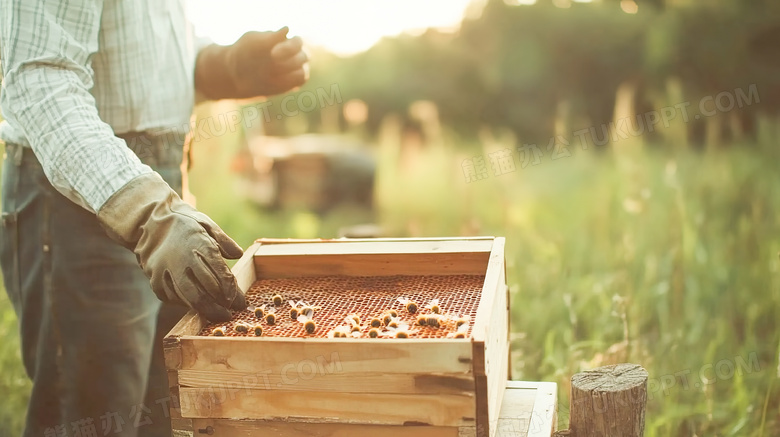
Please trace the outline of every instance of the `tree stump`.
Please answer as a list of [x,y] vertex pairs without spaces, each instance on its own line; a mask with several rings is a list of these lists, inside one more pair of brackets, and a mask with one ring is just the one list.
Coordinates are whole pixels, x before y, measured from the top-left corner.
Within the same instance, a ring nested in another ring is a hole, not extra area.
[[579,373],[572,377],[570,421],[569,427],[572,437],[642,437],[644,433],[648,374],[644,368],[635,364],[617,364]]

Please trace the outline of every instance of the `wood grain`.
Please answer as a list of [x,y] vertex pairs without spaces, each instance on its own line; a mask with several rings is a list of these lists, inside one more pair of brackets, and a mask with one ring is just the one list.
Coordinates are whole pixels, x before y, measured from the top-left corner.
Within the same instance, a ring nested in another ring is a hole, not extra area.
[[477,312],[472,329],[472,335],[475,340],[482,341],[486,339],[488,330],[492,320],[492,313],[494,306],[494,301],[497,297],[497,290],[505,290],[500,286],[504,272],[504,238],[499,237],[494,240],[487,265],[483,271],[485,274],[485,279]]
[[575,437],[596,437],[605,436],[642,437],[644,433],[648,374],[644,368],[635,364],[617,364],[575,374],[572,378],[571,391],[570,431]]
[[[536,392],[536,396],[527,437],[550,437],[557,429],[557,384],[550,382],[539,382],[535,384],[537,388]],[[510,382],[507,386],[507,390],[513,389],[516,383]]]
[[176,382],[183,387],[200,388],[220,387],[245,388],[260,390],[275,390],[364,393],[409,394],[441,394],[474,395],[474,377],[470,374],[462,374],[454,375],[422,373],[416,374],[386,373],[349,373],[343,372],[333,373],[319,372],[312,378],[302,382],[296,376],[296,369],[291,369],[286,375],[270,373],[242,372],[231,370],[179,370]]
[[[476,428],[472,426],[451,427],[429,426],[368,425],[333,423],[307,423],[291,417],[289,421],[271,420],[252,420],[195,418],[175,421],[175,428],[177,423],[184,422],[182,426],[191,433],[194,428],[195,435],[207,435],[210,430],[215,436],[226,437],[396,437],[472,437],[476,435]],[[554,409],[555,401],[556,383],[547,383],[508,381],[501,405],[500,416],[496,430],[496,437],[550,437],[553,432],[553,421],[538,421],[539,412]]]
[[176,370],[187,370],[236,371],[249,373],[287,375],[307,369],[311,366],[317,367],[319,374],[340,373],[410,373],[471,374],[472,347],[471,342],[453,339],[405,339],[401,341],[378,341],[371,339],[352,339],[346,340],[287,338],[266,338],[260,343],[249,337],[217,337],[185,336],[180,338],[181,360]]
[[323,422],[398,425],[413,423],[441,426],[461,426],[474,424],[474,396],[442,395],[412,395],[284,391],[250,390],[209,390],[180,387],[181,416],[191,418],[215,418],[285,420],[292,418],[296,420],[317,423]]
[[391,237],[369,238],[343,238],[321,239],[322,238],[310,239],[278,238],[259,238],[255,240],[256,243],[267,244],[288,244],[311,243],[343,243],[366,242],[376,243],[399,242],[424,242],[447,241],[478,241],[487,240],[492,241],[497,237],[491,236],[472,236],[470,237],[411,237],[407,238]]
[[255,254],[261,246],[261,243],[256,242],[247,249],[244,254],[236,263],[231,270],[236,278],[240,290],[246,293],[254,282],[256,281],[256,271],[254,265],[254,258]]
[[537,390],[535,385],[528,385],[523,388],[512,388],[509,382],[505,391],[502,402],[500,402],[500,415],[495,428],[496,437],[516,437],[521,436],[526,437],[529,430],[533,415],[533,410],[535,403]]
[[277,244],[263,245],[255,252],[254,256],[257,278],[281,278],[332,275],[367,276],[484,274],[491,249],[493,244],[493,240],[472,240],[468,241],[448,240],[434,241],[391,241],[379,244],[371,241],[362,242]]
[[470,253],[459,253],[407,254],[337,255],[303,255],[259,256],[254,258],[258,277],[266,279],[333,275],[364,276],[427,275],[465,275],[482,274],[488,257],[485,253],[474,252]]
[[194,428],[205,430],[211,427],[215,436],[234,437],[390,437],[462,437],[466,435],[459,432],[459,427],[412,426],[401,426],[342,424],[332,423],[318,424],[272,421],[242,420],[192,419]]
[[508,330],[508,295],[505,276],[504,238],[496,238],[492,249],[479,305],[472,332],[474,339],[473,345],[474,369],[477,398],[477,432],[479,437],[494,436],[499,414],[500,404],[508,374],[509,351]]

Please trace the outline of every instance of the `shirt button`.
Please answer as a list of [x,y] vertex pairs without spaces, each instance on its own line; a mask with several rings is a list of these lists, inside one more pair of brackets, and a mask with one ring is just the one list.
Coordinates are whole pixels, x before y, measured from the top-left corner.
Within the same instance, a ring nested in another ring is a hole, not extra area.
[[50,249],[48,244],[44,244],[43,247],[43,251],[48,253]]

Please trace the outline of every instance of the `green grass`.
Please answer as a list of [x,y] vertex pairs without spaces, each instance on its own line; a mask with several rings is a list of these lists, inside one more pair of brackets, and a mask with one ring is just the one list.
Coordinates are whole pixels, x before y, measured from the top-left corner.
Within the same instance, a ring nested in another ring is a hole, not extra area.
[[[449,137],[442,146],[401,153],[394,135],[378,138],[377,219],[393,236],[498,235],[507,237],[508,281],[511,289],[513,378],[559,382],[561,425],[566,426],[569,377],[580,370],[615,362],[636,362],[646,367],[654,381],[664,381],[666,387],[653,386],[647,412],[647,436],[780,436],[780,386],[777,382],[780,308],[780,172],[776,171],[780,151],[750,143],[704,154],[659,146],[627,151],[579,151],[572,156],[553,161],[547,153],[540,164],[477,182],[465,183],[460,164],[464,158],[491,151]],[[339,226],[371,220],[371,214],[342,208],[322,217],[303,211],[268,213],[239,199],[228,163],[242,141],[239,134],[197,143],[191,184],[201,210],[210,215],[245,248],[256,237],[333,237]],[[19,362],[15,316],[5,300],[0,300],[0,401],[0,423],[18,434],[27,389]],[[513,147],[509,142],[491,147]]]
[[4,290],[0,293],[0,395],[0,436],[11,436],[20,435],[24,421],[26,409],[26,405],[29,395],[31,385],[22,366],[18,332],[18,322],[12,306]]

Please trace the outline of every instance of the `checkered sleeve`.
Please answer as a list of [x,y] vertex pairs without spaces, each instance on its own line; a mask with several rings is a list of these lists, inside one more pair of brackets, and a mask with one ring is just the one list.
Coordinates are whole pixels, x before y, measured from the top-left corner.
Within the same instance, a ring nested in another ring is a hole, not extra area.
[[0,0],[0,47],[4,79],[0,103],[5,118],[22,132],[35,153],[52,185],[70,199],[95,213],[110,196],[135,177],[153,171],[137,158],[121,139],[116,137],[111,127],[101,120],[93,97],[89,92],[95,82],[90,60],[98,48],[98,36],[102,11],[102,0]]

